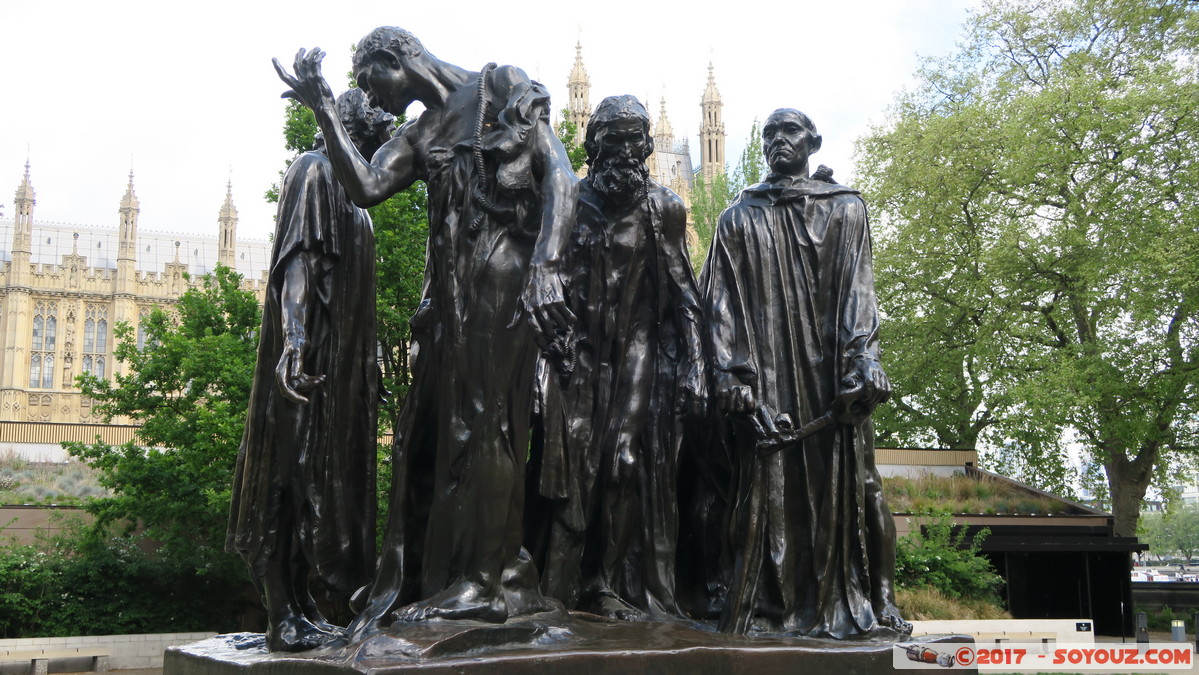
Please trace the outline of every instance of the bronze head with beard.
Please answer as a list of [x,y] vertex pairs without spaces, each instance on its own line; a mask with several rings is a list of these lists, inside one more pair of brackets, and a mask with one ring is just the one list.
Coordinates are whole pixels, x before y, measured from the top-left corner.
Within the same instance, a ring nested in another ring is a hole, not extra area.
[[653,139],[649,132],[649,116],[644,106],[632,95],[608,96],[598,105],[588,122],[584,146],[587,152],[588,175],[586,180],[607,199],[618,204],[627,204],[644,196],[649,176],[645,161],[654,150]]

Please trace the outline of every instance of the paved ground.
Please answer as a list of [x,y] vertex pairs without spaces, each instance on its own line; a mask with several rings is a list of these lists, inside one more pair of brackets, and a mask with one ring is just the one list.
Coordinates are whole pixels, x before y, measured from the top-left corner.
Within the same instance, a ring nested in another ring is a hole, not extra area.
[[[1040,671],[1047,675],[1051,673],[1080,673],[1084,675],[1132,675],[1132,673],[1162,673],[1166,675],[1180,675],[1184,673],[1190,673],[1199,675],[1199,657],[1189,670],[1178,670],[1160,671],[1148,670],[1130,671],[1126,668],[1108,670],[1064,671]],[[127,669],[108,671],[116,675],[162,675],[162,669]],[[1108,644],[1124,642],[1135,647],[1135,640],[1131,638],[1124,640],[1118,637],[1097,636],[1096,643]],[[1171,642],[1171,636],[1167,633],[1154,633],[1150,634],[1151,642]],[[1194,643],[1194,635],[1188,635],[1188,639],[1193,646]],[[905,673],[914,673],[919,671],[901,671]]]

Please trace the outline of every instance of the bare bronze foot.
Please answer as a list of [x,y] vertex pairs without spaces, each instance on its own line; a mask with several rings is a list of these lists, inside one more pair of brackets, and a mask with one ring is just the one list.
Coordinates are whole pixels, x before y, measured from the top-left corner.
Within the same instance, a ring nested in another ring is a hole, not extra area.
[[913,629],[913,625],[901,617],[898,610],[895,606],[888,604],[882,611],[878,613],[877,620],[880,626],[888,627],[900,634],[906,635],[910,635]]
[[269,621],[266,636],[267,648],[272,652],[296,652],[314,649],[322,646],[338,638],[338,633],[323,630],[300,615],[287,615],[276,621]]
[[502,577],[502,587],[508,616],[513,617],[565,609],[561,602],[543,594],[539,585],[537,571],[526,550],[522,548],[516,562],[506,568]]
[[366,619],[363,614],[359,614],[349,625],[346,630],[346,637],[348,642],[355,643],[361,641],[369,636],[383,631],[385,628],[382,617]]
[[502,594],[492,597],[484,597],[481,587],[469,582],[461,582],[442,591],[427,599],[401,608],[394,613],[395,622],[417,622],[438,619],[456,620],[470,619],[502,624],[509,617]]
[[319,609],[315,601],[306,591],[300,600],[301,611],[302,609],[304,616],[309,622],[320,630],[335,635],[342,633],[344,629],[329,622]]
[[621,598],[611,591],[603,591],[598,593],[590,604],[590,612],[611,619],[622,621],[639,621],[644,619],[644,613]]

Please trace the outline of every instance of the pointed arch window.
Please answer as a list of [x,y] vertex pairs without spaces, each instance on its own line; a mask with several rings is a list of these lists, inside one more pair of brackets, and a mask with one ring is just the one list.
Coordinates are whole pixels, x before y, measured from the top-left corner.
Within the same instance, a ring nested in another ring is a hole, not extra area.
[[83,340],[82,369],[83,373],[92,375],[101,378],[105,378],[108,327],[107,318],[108,310],[106,306],[89,304],[85,310],[85,316]]
[[148,307],[140,307],[139,310],[137,334],[137,346],[139,350],[145,349],[147,338],[147,332],[146,330],[151,309]]
[[29,384],[30,388],[40,388],[42,368],[42,356],[39,352],[34,352],[31,357],[30,373],[29,378]]
[[56,302],[36,301],[34,305],[32,328],[31,355],[29,381],[29,387],[49,389],[53,387],[57,326],[57,315],[58,307]]

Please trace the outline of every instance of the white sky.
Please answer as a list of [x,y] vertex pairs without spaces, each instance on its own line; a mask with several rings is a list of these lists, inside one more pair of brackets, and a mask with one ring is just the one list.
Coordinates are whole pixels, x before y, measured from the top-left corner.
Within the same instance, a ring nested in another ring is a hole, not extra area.
[[593,107],[606,95],[630,93],[643,99],[655,118],[663,95],[676,137],[687,135],[698,167],[699,104],[711,60],[723,102],[730,165],[737,161],[752,122],[779,107],[796,107],[810,114],[824,137],[824,148],[813,161],[832,165],[843,182],[851,177],[853,141],[881,120],[895,93],[911,83],[920,56],[940,56],[952,49],[972,0],[861,0],[843,3],[796,0],[772,3],[674,3],[632,2],[574,2],[531,0],[501,4],[469,1],[409,2],[210,0],[206,2],[35,0],[6,3],[0,14],[0,197],[6,219],[28,155],[36,197],[35,220],[114,228],[131,164],[141,208],[141,230],[214,235],[229,176],[240,217],[239,238],[266,238],[273,229],[274,208],[262,198],[284,164],[282,86],[269,62],[275,56],[289,66],[298,47],[325,49],[325,73],[336,93],[347,87],[351,45],[375,26],[390,24],[410,29],[439,58],[475,70],[489,61],[519,66],[549,87],[556,111],[566,105],[566,84],[580,30]]

